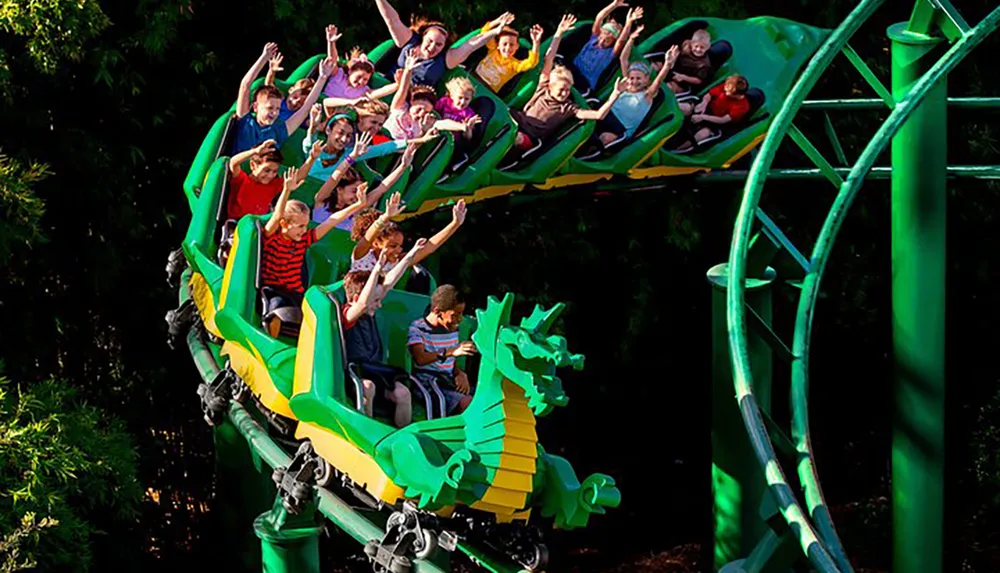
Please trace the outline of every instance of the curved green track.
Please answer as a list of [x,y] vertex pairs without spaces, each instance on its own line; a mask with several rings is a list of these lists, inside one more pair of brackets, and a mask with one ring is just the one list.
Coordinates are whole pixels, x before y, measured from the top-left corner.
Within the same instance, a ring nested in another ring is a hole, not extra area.
[[[734,230],[729,262],[727,297],[727,314],[734,386],[740,410],[756,456],[765,474],[769,492],[775,497],[782,515],[802,550],[816,569],[825,573],[853,571],[838,537],[824,500],[810,440],[808,420],[808,376],[810,340],[820,285],[838,232],[865,178],[879,156],[932,92],[963,59],[995,30],[1000,22],[1000,8],[995,9],[975,27],[968,28],[949,4],[943,2],[934,7],[917,5],[910,26],[914,25],[925,10],[951,25],[946,31],[956,35],[951,46],[903,95],[888,103],[891,112],[843,180],[832,179],[839,189],[809,259],[801,261],[805,275],[801,288],[791,353],[792,381],[791,392],[792,416],[792,438],[796,452],[797,472],[808,511],[804,511],[779,463],[771,437],[755,395],[747,330],[746,281],[761,269],[748,269],[748,253],[753,225],[761,215],[759,205],[776,152],[786,137],[795,137],[793,120],[801,109],[808,93],[851,37],[883,2],[879,0],[865,0],[860,3],[840,27],[835,30],[809,63],[777,115],[749,172],[739,213]],[[940,570],[940,563],[922,563],[922,570]],[[897,538],[897,559],[901,543]],[[755,562],[749,571],[763,564]],[[822,160],[816,165],[823,170]]]

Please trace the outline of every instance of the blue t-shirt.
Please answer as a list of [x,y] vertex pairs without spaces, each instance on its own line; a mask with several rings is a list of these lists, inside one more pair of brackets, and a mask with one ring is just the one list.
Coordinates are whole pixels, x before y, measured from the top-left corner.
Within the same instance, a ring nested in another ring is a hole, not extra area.
[[[411,71],[411,85],[423,85],[435,87],[447,72],[446,54],[449,48],[445,47],[437,56],[429,60],[420,60],[416,67]],[[419,48],[423,38],[415,32],[401,50],[395,66],[390,72],[391,79],[396,70],[404,68],[407,56],[415,49]]]
[[257,122],[255,113],[251,112],[237,120],[232,155],[251,149],[269,139],[275,139],[277,149],[281,147],[288,137],[288,133],[284,121],[277,119],[272,125],[262,126]]
[[295,112],[287,107],[287,99],[282,99],[281,106],[279,111],[278,120],[285,122],[292,116]]
[[581,51],[573,61],[574,65],[584,77],[592,90],[597,87],[597,83],[601,75],[614,58],[614,45],[607,48],[601,48],[597,45],[599,36],[593,34]]
[[646,95],[644,91],[641,92],[623,92],[614,103],[611,110],[614,115],[619,121],[625,129],[623,137],[628,138],[633,136],[637,128],[641,123],[651,108],[651,103],[646,99]]
[[[345,158],[348,154],[347,149],[353,149],[353,142],[344,151],[333,154],[322,151],[309,170],[308,176],[322,180],[328,179],[336,168]],[[406,148],[407,144],[406,140],[392,140],[374,146],[370,146],[364,154],[358,158],[358,161],[364,161],[397,152]],[[314,141],[315,134],[308,134],[302,140],[302,152],[308,156]]]

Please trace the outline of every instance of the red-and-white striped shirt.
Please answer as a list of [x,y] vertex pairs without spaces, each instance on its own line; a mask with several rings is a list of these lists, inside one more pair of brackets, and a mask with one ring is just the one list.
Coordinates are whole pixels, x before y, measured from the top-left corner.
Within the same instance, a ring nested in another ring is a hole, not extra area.
[[316,240],[315,229],[309,229],[305,235],[299,240],[295,241],[289,239],[279,231],[264,238],[262,256],[262,281],[264,285],[281,288],[293,293],[303,293],[305,289],[305,252]]

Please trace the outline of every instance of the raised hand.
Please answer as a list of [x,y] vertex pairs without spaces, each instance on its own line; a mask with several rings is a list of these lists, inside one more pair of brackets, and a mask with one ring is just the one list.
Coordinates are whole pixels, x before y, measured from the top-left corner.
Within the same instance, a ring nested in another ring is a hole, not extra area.
[[319,77],[325,80],[330,77],[333,73],[335,69],[336,64],[332,58],[326,56],[320,65],[320,70]]
[[630,22],[634,23],[643,17],[644,12],[642,7],[635,7],[637,8],[630,9],[626,17],[626,23]]
[[310,149],[309,155],[313,160],[318,159],[322,152],[322,150],[325,144],[324,141],[317,139],[312,145]]
[[612,4],[611,4],[615,9],[623,7],[627,7],[630,5],[624,0],[613,0]]
[[477,115],[473,115],[473,116],[463,121],[467,130],[478,124],[482,123],[482,118]]
[[544,28],[536,23],[530,30],[530,38],[534,44],[540,43],[542,37],[544,33]]
[[263,142],[254,148],[254,155],[260,155],[275,150],[276,142],[274,139],[268,139]]
[[639,36],[644,29],[644,25],[640,25],[639,27],[630,34],[630,40],[634,42]]
[[453,217],[453,221],[458,225],[462,225],[464,222],[467,213],[466,206],[464,199],[458,201],[453,208],[452,213]]
[[356,160],[363,155],[367,151],[373,136],[368,132],[362,132],[357,138],[353,149],[350,155]]
[[284,175],[284,192],[291,192],[298,188],[301,184],[301,181],[296,181],[296,169],[289,167],[286,171]]
[[277,44],[273,42],[268,42],[264,47],[262,52],[262,56],[265,60],[269,60],[273,58],[278,52],[278,48]]
[[317,124],[321,122],[323,117],[324,111],[322,104],[318,103],[315,103],[310,110],[310,124]]
[[356,192],[356,204],[360,205],[364,205],[367,200],[367,194],[368,186],[367,182],[361,182],[358,186]]
[[340,34],[336,25],[330,25],[326,26],[326,38],[328,43],[334,43],[342,37],[342,34]]
[[419,238],[415,243],[406,256],[407,263],[413,259],[421,249],[425,247],[428,242],[427,238]]
[[414,50],[411,50],[407,55],[405,60],[404,67],[404,71],[412,71],[419,64],[420,60],[414,53]]
[[282,71],[281,62],[283,61],[283,57],[279,52],[275,56],[270,59],[269,66],[270,71],[276,73]]
[[415,156],[417,150],[421,144],[414,141],[410,141],[407,145],[402,157],[402,164],[404,168],[410,166]]
[[621,94],[624,89],[625,83],[627,80],[627,78],[623,76],[616,79],[611,97],[614,97]]
[[570,14],[565,14],[562,18],[559,24],[555,33],[557,35],[561,35],[571,30],[576,23],[577,19],[574,15]]
[[671,67],[676,61],[677,57],[679,56],[680,50],[677,45],[673,45],[665,54],[665,66]]
[[402,203],[400,192],[394,192],[387,202],[385,214],[390,218],[402,213],[405,208],[405,204]]

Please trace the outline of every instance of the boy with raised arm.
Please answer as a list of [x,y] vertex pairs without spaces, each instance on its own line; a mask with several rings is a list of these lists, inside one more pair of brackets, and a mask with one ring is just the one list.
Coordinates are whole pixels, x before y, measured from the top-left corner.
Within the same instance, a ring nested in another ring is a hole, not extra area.
[[291,133],[295,131],[309,116],[310,110],[318,99],[323,87],[333,71],[334,63],[328,58],[320,63],[319,76],[302,105],[285,122],[279,119],[284,94],[274,86],[264,85],[251,94],[250,87],[263,68],[277,53],[277,44],[268,42],[260,56],[241,81],[236,110],[235,136],[232,151],[233,155],[252,148],[266,140],[273,139],[279,149]]

